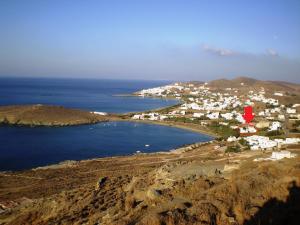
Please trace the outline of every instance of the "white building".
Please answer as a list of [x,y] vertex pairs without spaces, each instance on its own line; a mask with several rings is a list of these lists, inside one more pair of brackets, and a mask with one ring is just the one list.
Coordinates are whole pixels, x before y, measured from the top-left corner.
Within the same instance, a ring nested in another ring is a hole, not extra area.
[[280,160],[284,158],[291,158],[295,157],[295,154],[293,154],[289,151],[281,151],[279,152],[272,152],[271,159],[272,160]]
[[272,125],[270,125],[268,130],[271,131],[275,131],[280,129],[281,127],[281,123],[277,121],[275,121],[270,124]]
[[263,136],[253,135],[254,136],[249,136],[244,138],[248,143],[250,145],[250,149],[253,150],[268,149],[272,148],[277,147],[278,143],[275,141],[271,140],[267,137]]
[[236,118],[235,119],[239,122],[243,124],[246,122],[242,115],[240,113],[236,113]]
[[208,118],[213,120],[214,119],[218,119],[219,118],[219,114],[221,113],[217,112],[212,112],[214,113],[210,113],[206,115]]
[[108,114],[106,112],[102,112],[94,111],[96,112],[92,112],[95,114],[104,116]]
[[284,139],[276,139],[274,140],[280,144],[290,145],[291,144],[298,144],[300,142],[300,138],[288,138]]
[[234,115],[233,113],[223,113],[225,114],[221,114],[221,118],[222,117],[227,120],[232,120]]
[[237,141],[237,138],[235,136],[231,136],[227,138],[227,142],[233,142]]
[[198,118],[199,118],[205,115],[204,113],[193,113],[193,117]]
[[288,151],[282,151],[278,152],[272,152],[272,153],[271,157],[265,158],[258,158],[253,160],[256,161],[266,161],[270,160],[273,161],[280,160],[286,158],[293,158],[297,155],[295,154],[294,154]]
[[132,116],[132,119],[139,120],[144,118],[143,115],[136,114]]
[[274,96],[283,96],[283,93],[278,92],[274,92]]
[[254,127],[250,126],[247,127],[240,127],[240,134],[241,134],[256,133],[257,131]]
[[296,113],[296,109],[292,108],[287,108],[286,111],[288,114],[295,114]]

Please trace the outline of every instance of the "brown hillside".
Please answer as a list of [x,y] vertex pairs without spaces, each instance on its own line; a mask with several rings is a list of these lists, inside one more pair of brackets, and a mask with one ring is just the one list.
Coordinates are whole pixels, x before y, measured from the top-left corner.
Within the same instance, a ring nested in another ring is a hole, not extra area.
[[0,123],[7,124],[20,125],[43,126],[53,126],[72,125],[93,123],[105,120],[105,117],[103,116],[96,115],[87,111],[72,109],[65,108],[61,106],[33,105],[15,105],[13,106],[4,106],[0,107]]
[[[208,83],[211,88],[218,89],[230,88],[249,89],[259,89],[263,87],[266,91],[280,91],[289,92],[293,93],[300,92],[300,84],[296,84],[287,82],[279,81],[265,81],[257,80],[252,78],[244,77],[237,77],[237,78],[230,80],[224,79],[214,80]],[[244,85],[240,84],[243,83]]]
[[[280,225],[284,224],[295,225],[300,223],[300,164],[299,157],[272,162],[253,162],[253,157],[260,157],[266,154],[258,151],[247,152],[225,156],[214,150],[213,145],[205,145],[199,148],[182,152],[180,156],[176,153],[155,154],[108,158],[90,160],[53,167],[27,171],[0,173],[0,224],[67,224],[140,225],[195,225],[249,225],[266,224]],[[299,147],[291,151],[299,153]]]

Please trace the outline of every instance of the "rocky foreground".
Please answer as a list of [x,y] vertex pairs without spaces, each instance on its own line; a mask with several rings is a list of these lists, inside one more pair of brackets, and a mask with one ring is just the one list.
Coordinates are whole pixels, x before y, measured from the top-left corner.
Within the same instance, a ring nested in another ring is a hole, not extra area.
[[60,106],[40,105],[14,105],[12,106],[0,106],[0,124],[15,125],[43,126],[64,126],[86,124],[90,124],[105,121],[109,118],[89,112],[75,109],[71,109]]
[[300,224],[300,146],[290,146],[288,150],[299,155],[295,158],[272,161],[254,162],[253,159],[260,157],[268,157],[272,152],[246,151],[239,153],[225,153],[219,142],[215,142],[204,144],[196,144],[167,153],[141,154],[133,156],[106,158],[76,162],[72,162],[20,172],[6,172],[0,174],[0,224],[107,224],[127,225],[132,224],[141,225],[206,224],[223,225],[236,224],[240,225],[259,224]]

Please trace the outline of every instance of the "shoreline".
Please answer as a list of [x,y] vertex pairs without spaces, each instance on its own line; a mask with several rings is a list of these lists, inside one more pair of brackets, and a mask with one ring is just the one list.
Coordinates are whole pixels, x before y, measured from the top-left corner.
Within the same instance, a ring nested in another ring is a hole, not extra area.
[[164,151],[146,152],[135,153],[126,155],[119,155],[111,156],[97,157],[78,160],[75,160],[69,159],[57,162],[58,163],[48,164],[43,166],[39,166],[26,169],[16,170],[0,170],[0,175],[4,175],[8,173],[20,173],[28,171],[35,171],[53,169],[61,169],[70,168],[76,166],[78,166],[83,163],[94,162],[104,161],[121,160],[128,158],[136,157],[140,158],[141,157],[161,156],[166,155],[174,155],[181,154],[188,151],[193,150],[202,146],[206,145],[213,144],[215,140],[213,139],[209,141],[200,142],[196,142],[179,146],[175,148]]
[[[121,119],[117,119],[109,120],[110,121],[122,121],[135,122],[139,123],[152,124],[166,126],[178,128],[191,131],[209,136],[210,136],[214,138],[220,137],[215,133],[211,132],[211,131],[203,129],[200,127],[194,124],[183,123],[162,121],[141,120],[128,119],[125,119],[119,118]],[[198,127],[192,127],[188,125],[196,126]]]
[[[93,116],[91,120],[79,121],[78,118],[73,119],[67,123],[55,121],[52,123],[40,121],[36,122],[31,120],[24,122],[19,118],[13,118],[18,116],[21,117],[20,115],[9,115],[10,111],[5,115],[6,112],[2,112],[2,120],[0,120],[0,126],[25,127],[51,127],[56,128],[68,126],[74,126],[89,125],[106,122],[119,121],[124,121],[142,123],[153,124],[165,126],[174,127],[191,131],[211,136],[217,139],[218,135],[217,134],[197,124],[170,121],[138,120],[132,119],[130,118],[131,114],[136,113],[144,113],[164,110],[176,106],[177,104],[169,106],[138,112],[129,112],[121,114],[113,113],[108,114],[104,116],[101,116],[85,110],[69,108],[64,108],[63,106],[49,105],[14,105],[4,106],[0,107],[0,109],[4,110],[11,107],[15,110],[23,110],[24,107],[28,111],[28,107],[34,110],[41,108],[44,110],[48,110],[48,108],[51,110],[56,109],[54,110],[60,109],[56,112],[61,113],[60,110],[66,110],[62,113],[66,113],[68,117],[68,113],[75,113],[73,112],[84,114],[84,115],[89,114]],[[10,121],[6,119],[10,117],[12,118]],[[49,117],[46,113],[45,117]],[[31,110],[30,113],[34,113]],[[44,120],[48,119],[42,118]],[[11,113],[14,114],[15,112]]]
[[57,163],[45,165],[46,166],[40,166],[22,170],[12,170],[0,171],[0,174],[11,173],[9,172],[15,173],[22,172],[30,170],[31,171],[35,171],[51,169],[62,169],[77,166],[82,163],[96,162],[103,161],[124,160],[127,158],[131,159],[133,157],[138,157],[136,158],[145,157],[157,156],[170,155],[174,155],[181,154],[188,151],[193,150],[202,146],[214,143],[214,139],[210,141],[201,142],[197,142],[180,146],[176,148],[164,151],[150,152],[144,152],[136,153],[125,155],[107,156],[101,157],[91,158],[79,160],[64,160]]
[[[96,116],[92,120],[81,123],[58,124],[54,124],[14,123],[5,123],[2,121],[0,121],[0,126],[11,127],[33,127],[31,128],[40,127],[59,128],[63,127],[91,125],[106,122],[126,122],[137,123],[152,124],[156,125],[172,127],[194,132],[200,134],[209,136],[213,139],[211,141],[218,137],[218,135],[204,128],[199,125],[179,122],[169,121],[162,121],[140,120],[135,120],[130,118],[130,115],[135,112],[127,112],[129,113],[119,114],[113,113],[105,116],[93,115]],[[6,170],[0,171],[0,173],[13,172],[18,172],[32,170],[47,169],[65,167],[76,165],[81,162],[88,161],[107,160],[111,160],[113,156],[113,158],[118,158],[140,156],[144,155],[145,156],[154,155],[171,154],[186,148],[193,146],[197,146],[203,144],[211,142],[207,141],[205,142],[195,142],[164,151],[160,151],[148,153],[137,153],[125,155],[110,156],[104,157],[97,157],[88,159],[76,160],[69,159],[65,160],[52,164],[41,166],[20,170]],[[44,107],[52,107],[67,110],[71,112],[76,111],[83,113],[92,113],[87,111],[70,108],[65,108],[61,106],[38,105],[24,105],[24,107],[29,107],[37,108]],[[176,106],[177,104],[169,106],[140,112],[148,112],[160,110]],[[4,106],[7,107],[16,107],[12,105],[10,106]],[[18,107],[23,107],[19,105]],[[46,116],[47,119],[47,113]]]
[[[199,146],[208,144],[214,142],[217,135],[209,132],[202,129],[189,127],[182,124],[174,124],[174,122],[170,123],[171,122],[153,121],[135,120],[129,119],[115,118],[107,121],[103,121],[95,123],[94,124],[106,122],[126,122],[150,124],[158,125],[163,126],[167,126],[186,130],[209,136],[213,139],[209,141],[195,142],[179,146],[175,148],[162,151],[148,152],[150,153],[143,152],[124,155],[109,156],[89,158],[87,159],[75,160],[69,159],[57,162],[57,163],[40,166],[35,167],[21,170],[6,170],[0,171],[0,174],[10,173],[11,172],[16,173],[30,170],[37,171],[35,170],[52,169],[65,168],[75,166],[82,163],[93,161],[97,161],[119,159],[130,157],[135,157],[156,155],[160,156],[166,154],[166,155],[173,154],[180,154],[186,150],[190,150],[199,147]],[[38,126],[43,127],[56,128],[63,127],[65,126]],[[71,125],[71,126],[94,125],[92,124],[81,124],[79,125]],[[10,126],[14,126],[23,127],[18,125],[7,125]],[[24,127],[28,127],[28,125],[23,125]],[[38,127],[37,125],[33,127]]]
[[146,98],[162,99],[169,100],[176,100],[180,101],[180,99],[175,98],[177,97],[169,96],[165,97],[161,96],[149,96],[151,95],[147,96],[149,95],[145,96],[136,94],[115,94],[111,96],[118,97],[131,97]]

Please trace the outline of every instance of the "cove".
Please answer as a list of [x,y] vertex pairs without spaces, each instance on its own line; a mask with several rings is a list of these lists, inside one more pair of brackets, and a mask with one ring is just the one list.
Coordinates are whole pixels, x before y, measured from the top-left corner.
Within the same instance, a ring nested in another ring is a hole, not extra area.
[[130,122],[106,122],[92,125],[86,125],[66,127],[16,127],[10,126],[0,127],[0,170],[20,170],[53,164],[66,160],[79,160],[110,156],[130,155],[140,151],[146,153],[160,151],[167,151],[188,144],[199,142],[211,141],[213,137],[177,128],[159,125]]

